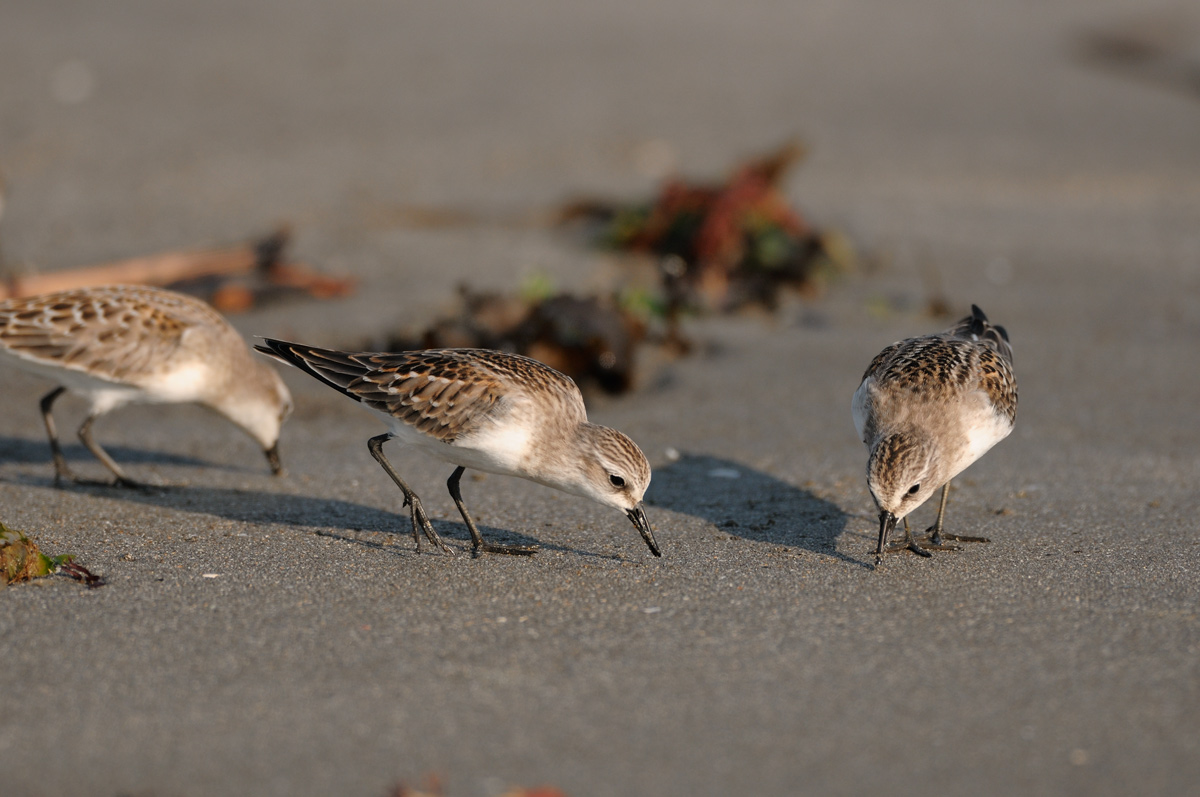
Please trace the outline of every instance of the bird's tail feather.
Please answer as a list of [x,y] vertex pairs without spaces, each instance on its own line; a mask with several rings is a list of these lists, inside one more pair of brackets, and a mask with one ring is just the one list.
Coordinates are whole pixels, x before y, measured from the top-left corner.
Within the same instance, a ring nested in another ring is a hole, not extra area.
[[1013,352],[1006,330],[1003,326],[992,324],[979,306],[972,304],[972,314],[963,319],[947,331],[952,336],[980,342],[990,347],[1007,360],[1011,366],[1013,356]]

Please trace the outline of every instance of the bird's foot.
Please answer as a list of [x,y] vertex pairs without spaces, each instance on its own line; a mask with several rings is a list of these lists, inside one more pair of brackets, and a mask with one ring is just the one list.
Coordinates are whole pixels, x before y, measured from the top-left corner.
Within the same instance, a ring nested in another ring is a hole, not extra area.
[[935,544],[941,539],[960,542],[977,543],[990,543],[990,538],[976,536],[960,535],[943,532],[939,535],[930,538]]
[[921,546],[914,540],[908,540],[888,544],[884,546],[881,553],[876,553],[875,565],[877,566],[881,563],[883,554],[902,553],[908,551],[922,557],[931,557],[931,553],[925,548]]
[[420,553],[420,535],[422,531],[428,540],[446,555],[452,556],[456,555],[456,551],[448,546],[440,537],[432,525],[421,504],[420,500],[413,496],[411,502],[406,496],[405,503],[411,505],[412,509],[411,515],[414,541],[416,545],[416,551]]
[[431,540],[441,552],[449,556],[457,556],[457,551],[449,546],[435,533]]
[[927,549],[918,544],[917,540],[908,540],[890,544],[884,548],[884,553],[891,553],[909,551],[923,557],[930,557],[931,555]]
[[65,459],[56,458],[54,463],[55,467],[54,486],[60,489],[64,488],[67,483],[79,484],[84,483],[66,463]]
[[934,551],[960,551],[964,549],[960,546],[951,544],[944,542],[936,543],[926,537],[921,537],[914,541],[918,547],[927,552]]
[[[934,546],[945,546],[947,541],[959,542],[982,543],[989,543],[991,539],[984,537],[961,535],[945,532],[940,530],[935,526],[930,526],[923,537],[919,538],[920,543],[927,541]],[[960,546],[947,546],[943,548],[935,548],[941,550],[961,550]]]
[[111,480],[95,479],[78,476],[69,471],[64,474],[56,473],[54,484],[56,488],[62,489],[66,487],[67,483],[87,487],[123,488],[150,491],[164,487],[165,485],[139,482],[127,477],[116,477]]

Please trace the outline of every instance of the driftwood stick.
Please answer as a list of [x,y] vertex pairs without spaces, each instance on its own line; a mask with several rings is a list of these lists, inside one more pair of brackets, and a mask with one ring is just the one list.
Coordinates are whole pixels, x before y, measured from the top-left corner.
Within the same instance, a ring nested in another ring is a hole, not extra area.
[[234,275],[248,273],[261,266],[268,266],[281,252],[288,233],[281,230],[261,240],[227,248],[189,251],[174,251],[47,273],[12,277],[0,286],[0,299],[18,298],[71,289],[117,284],[143,284],[160,286],[200,277]]

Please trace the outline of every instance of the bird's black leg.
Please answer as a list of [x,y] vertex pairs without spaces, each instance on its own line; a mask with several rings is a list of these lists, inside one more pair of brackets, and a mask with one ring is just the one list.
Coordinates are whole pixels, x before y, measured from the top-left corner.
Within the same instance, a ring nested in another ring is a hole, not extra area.
[[949,480],[942,489],[938,514],[934,525],[926,529],[926,539],[940,550],[962,550],[957,546],[949,546],[945,544],[945,540],[964,542],[986,543],[991,541],[987,538],[944,533],[943,528],[944,514],[947,503],[950,486]]
[[113,473],[116,479],[115,484],[119,486],[144,489],[150,486],[136,481],[127,476],[117,464],[92,437],[92,426],[98,416],[92,413],[85,420],[78,431],[78,436],[91,453]]
[[904,533],[903,547],[897,546],[898,551],[906,549],[918,555],[925,557],[930,557],[931,555],[928,550],[919,545],[912,535],[907,517],[903,518]]
[[51,410],[54,403],[66,390],[64,386],[59,386],[43,397],[40,401],[40,407],[48,436],[55,468],[55,486],[62,486],[63,480],[78,481],[77,477],[69,467],[61,450]]
[[471,534],[474,552],[482,552],[521,555],[531,555],[537,552],[537,546],[523,546],[498,544],[485,542],[468,512],[461,496],[460,487],[460,479],[466,468],[458,466],[447,481],[447,488]]
[[410,505],[414,539],[418,552],[420,548],[420,536],[421,530],[431,542],[445,553],[453,555],[454,551],[442,541],[429,520],[418,497],[405,483],[384,455],[381,445],[392,437],[389,432],[369,439],[368,447],[372,455],[400,489],[404,496],[404,505]]

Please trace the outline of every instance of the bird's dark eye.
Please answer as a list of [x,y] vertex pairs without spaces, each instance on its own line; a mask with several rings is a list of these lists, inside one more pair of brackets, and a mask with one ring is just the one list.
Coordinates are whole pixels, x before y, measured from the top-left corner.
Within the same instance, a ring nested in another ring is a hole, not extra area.
[[919,492],[920,488],[920,484],[914,484],[908,491],[908,495],[915,495]]
[[623,488],[626,483],[624,479],[620,475],[610,474],[609,479],[610,483],[616,488]]

